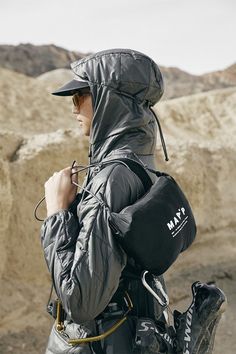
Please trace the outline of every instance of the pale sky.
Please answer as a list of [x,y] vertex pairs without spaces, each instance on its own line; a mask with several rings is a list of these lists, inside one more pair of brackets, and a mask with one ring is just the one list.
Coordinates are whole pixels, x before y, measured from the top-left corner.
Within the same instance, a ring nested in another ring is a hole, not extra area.
[[17,44],[21,43],[44,44],[54,44],[72,50],[83,52],[94,52],[110,48],[130,48],[138,50],[152,57],[159,65],[174,66],[194,74],[200,74],[225,68],[236,61],[236,0],[82,0],[0,0],[0,44]]

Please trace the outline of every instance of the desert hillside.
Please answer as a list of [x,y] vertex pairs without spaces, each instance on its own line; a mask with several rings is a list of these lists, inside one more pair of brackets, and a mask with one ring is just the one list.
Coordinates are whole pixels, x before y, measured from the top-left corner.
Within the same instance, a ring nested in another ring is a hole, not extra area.
[[[0,45],[0,67],[4,68],[33,77],[58,69],[65,69],[69,70],[69,64],[74,61],[83,57],[87,54],[64,49],[54,45],[46,45],[38,46],[30,44],[21,44],[16,46],[10,45]],[[168,67],[160,66],[162,72],[164,77],[165,87],[164,99],[167,99],[194,94],[200,92],[229,87],[236,86],[236,62],[228,68],[214,72],[212,72],[202,75],[193,75],[174,67]],[[160,65],[158,58],[153,58],[156,62]]]
[[[71,111],[71,100],[50,96],[49,92],[55,87],[70,78],[71,73],[64,69],[49,72],[35,78],[1,68],[0,113],[0,236],[1,243],[0,254],[1,319],[0,326],[0,353],[33,354],[44,353],[47,337],[52,321],[46,313],[45,308],[50,288],[50,280],[41,249],[39,234],[41,223],[35,220],[33,214],[36,203],[44,194],[44,183],[53,173],[71,164],[74,159],[83,164],[87,164],[88,139],[82,137]],[[190,304],[190,285],[196,280],[216,282],[226,292],[229,302],[229,309],[224,315],[218,330],[214,354],[233,354],[236,347],[236,340],[233,327],[236,320],[235,281],[236,251],[236,228],[235,215],[236,190],[234,186],[236,178],[236,86],[218,89],[214,85],[214,90],[208,91],[160,102],[155,108],[160,118],[168,149],[170,161],[166,163],[158,140],[156,158],[158,168],[172,174],[181,185],[189,198],[195,214],[198,228],[198,237],[189,250],[182,254],[166,275],[167,285],[172,307],[183,311]],[[39,212],[41,217],[45,217],[45,209],[43,205]]]
[[45,72],[53,70],[59,68],[70,68],[69,63],[83,57],[85,54],[77,52],[69,51],[63,48],[53,45],[34,45],[27,43],[29,44],[21,44],[16,46],[12,45],[0,45],[0,66],[29,76],[35,77]]
[[[72,107],[71,102],[71,98],[65,98],[49,95],[52,91],[71,79],[72,75],[70,70],[63,69],[59,69],[43,74],[36,78],[31,78],[22,74],[16,73],[9,70],[0,68],[0,74],[2,79],[0,83],[0,119],[1,129],[14,131],[15,133],[24,132],[24,135],[39,133],[53,132],[58,129],[76,129],[77,125],[71,111]],[[227,134],[233,135],[235,131],[235,88],[225,88],[227,89],[213,90],[208,93],[201,93],[167,101],[163,100],[158,106],[158,110],[162,124],[166,125],[166,129],[170,135],[177,136],[177,129],[180,134],[185,134],[189,137],[195,138],[197,141],[202,138],[205,141],[212,138],[221,131],[222,135]],[[220,117],[218,121],[213,117],[216,115]],[[219,137],[221,140],[221,133]]]
[[[60,128],[77,128],[72,112],[71,98],[63,98],[50,95],[48,85],[40,80],[23,75],[24,74],[15,73],[9,70],[0,68],[1,81],[0,82],[0,123],[1,129],[5,129],[17,133],[22,132],[26,135],[41,133],[52,132]],[[55,86],[61,85],[60,80],[65,79],[62,71],[62,77],[57,78]]]
[[164,99],[177,98],[175,97],[185,96],[207,91],[235,86],[236,86],[236,64],[234,64],[229,67],[223,70],[212,72],[202,75],[193,75],[183,71],[177,68],[167,67],[161,67],[165,83],[166,89],[164,95]]

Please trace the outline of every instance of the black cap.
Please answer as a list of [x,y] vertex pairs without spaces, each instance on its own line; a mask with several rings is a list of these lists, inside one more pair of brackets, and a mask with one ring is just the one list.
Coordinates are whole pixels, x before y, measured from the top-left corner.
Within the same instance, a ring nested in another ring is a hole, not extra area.
[[87,88],[89,91],[89,85],[87,81],[82,81],[82,79],[78,80],[79,79],[75,78],[74,79],[70,81],[61,87],[57,90],[51,93],[54,95],[63,96],[71,96],[75,94],[75,93],[79,91],[83,91]]

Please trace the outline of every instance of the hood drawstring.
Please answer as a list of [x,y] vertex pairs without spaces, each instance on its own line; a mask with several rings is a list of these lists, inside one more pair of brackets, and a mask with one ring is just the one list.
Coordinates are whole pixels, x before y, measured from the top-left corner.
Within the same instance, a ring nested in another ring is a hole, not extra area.
[[[154,110],[149,106],[149,107],[151,111],[154,115],[157,122],[158,127],[160,136],[161,142],[165,157],[165,161],[169,161],[169,159],[165,142],[163,134],[159,120]],[[121,92],[117,90],[113,90],[115,91],[119,94],[123,96],[125,96],[135,101],[138,101],[140,103],[143,101],[140,101],[135,97],[130,94],[124,93],[126,92]]]
[[164,153],[165,157],[165,161],[169,161],[168,154],[167,155],[167,150],[164,138],[161,127],[159,120],[156,114],[153,109],[150,108],[150,109],[154,115],[157,122],[157,123],[159,130],[160,137],[162,145],[162,146]]

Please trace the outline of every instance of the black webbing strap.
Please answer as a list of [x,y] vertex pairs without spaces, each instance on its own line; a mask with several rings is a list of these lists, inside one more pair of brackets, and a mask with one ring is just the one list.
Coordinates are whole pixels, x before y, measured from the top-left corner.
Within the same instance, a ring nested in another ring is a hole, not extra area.
[[147,172],[145,171],[144,167],[141,166],[140,163],[136,162],[135,161],[128,158],[122,158],[124,157],[117,159],[123,161],[139,178],[141,181],[144,187],[145,191],[148,191],[151,187],[153,183]]

